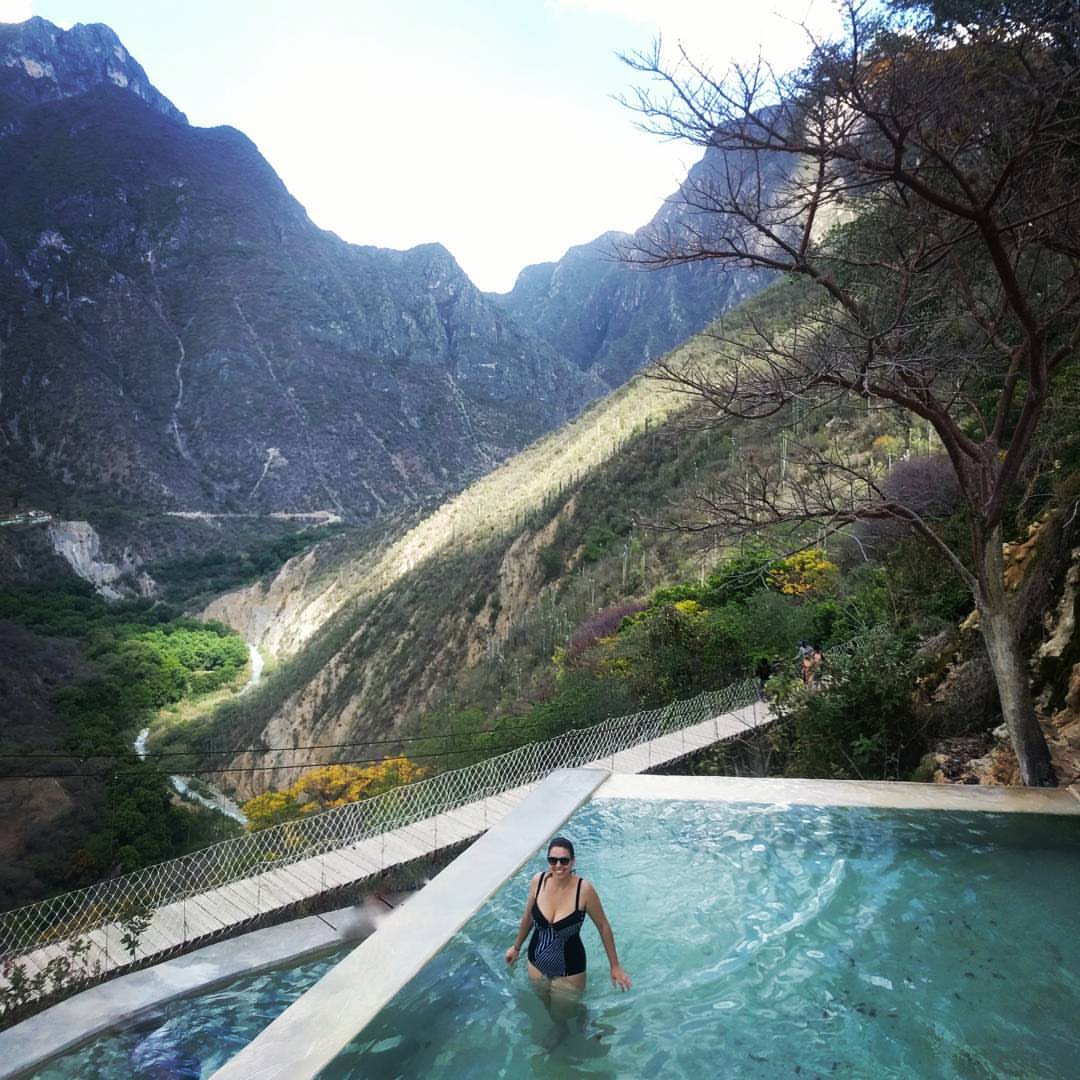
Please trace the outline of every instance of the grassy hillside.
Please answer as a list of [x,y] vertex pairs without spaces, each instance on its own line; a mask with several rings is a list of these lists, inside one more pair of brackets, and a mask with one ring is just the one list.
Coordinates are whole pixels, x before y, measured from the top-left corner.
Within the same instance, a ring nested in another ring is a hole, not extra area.
[[[882,466],[905,438],[916,452],[929,450],[924,432],[891,432],[884,414],[832,411],[781,419],[778,427],[708,426],[693,400],[650,378],[638,377],[558,432],[526,449],[394,541],[360,548],[349,538],[322,547],[315,556],[287,567],[276,584],[228,598],[208,610],[253,635],[284,643],[278,666],[260,689],[192,723],[154,733],[155,745],[189,750],[213,744],[277,749],[312,743],[346,744],[332,752],[340,761],[371,754],[362,741],[441,729],[461,710],[479,710],[473,718],[519,715],[556,694],[552,656],[581,621],[622,600],[647,597],[656,587],[690,578],[702,581],[729,552],[724,537],[649,527],[693,512],[693,495],[716,477],[741,468],[748,452],[761,460],[781,452],[791,430],[835,439],[840,430],[861,447],[877,443]],[[734,320],[789,321],[803,294],[782,282],[744,306]],[[282,772],[225,776],[245,795],[266,781],[282,784],[296,775],[290,765],[306,759],[282,749],[236,757],[235,768],[267,762],[283,765]],[[715,339],[703,334],[675,353],[678,363],[710,364],[719,356]],[[634,708],[634,696],[620,694],[582,703],[580,719]],[[276,618],[267,617],[267,597],[276,605]]]
[[[847,400],[805,400],[764,422],[716,422],[696,400],[640,376],[559,431],[528,448],[396,538],[389,527],[376,544],[342,537],[291,563],[273,581],[224,598],[208,610],[276,651],[279,664],[260,688],[204,717],[155,731],[155,746],[197,751],[211,745],[251,749],[224,762],[220,753],[203,764],[228,768],[222,783],[242,796],[293,782],[303,765],[367,759],[398,749],[424,750],[431,768],[456,765],[476,751],[475,739],[460,740],[460,732],[499,730],[479,740],[491,749],[519,733],[585,723],[691,689],[687,680],[655,684],[582,679],[552,660],[587,621],[621,603],[649,604],[658,588],[676,583],[703,585],[733,551],[729,538],[710,530],[690,532],[668,526],[702,520],[698,498],[716,485],[781,460],[796,443],[830,450],[882,477],[902,458],[931,459],[941,451],[930,429],[894,413]],[[847,627],[878,622],[907,625],[923,635],[954,625],[970,608],[970,599],[933,552],[916,542],[881,536],[876,556],[866,543],[833,545],[829,555],[844,570],[830,602],[844,610]],[[1077,381],[1070,378],[1043,432],[1043,443],[1008,526],[1018,538],[1032,521],[1067,499],[1078,453],[1073,407]],[[728,317],[725,338],[755,324],[782,328],[793,324],[806,292],[782,281]],[[717,338],[704,333],[674,352],[671,364],[707,367],[723,361]],[[806,621],[777,612],[769,651],[793,650]],[[764,534],[757,539],[782,555],[791,538]],[[420,735],[444,738],[419,744],[392,742]],[[942,526],[962,535],[967,525],[959,518]],[[316,743],[326,748],[313,754],[292,749]]]

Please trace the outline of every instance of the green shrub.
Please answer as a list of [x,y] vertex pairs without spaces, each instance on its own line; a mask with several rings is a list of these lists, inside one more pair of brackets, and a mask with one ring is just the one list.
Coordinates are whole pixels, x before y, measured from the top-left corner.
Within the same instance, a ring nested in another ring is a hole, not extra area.
[[912,698],[914,679],[911,642],[899,634],[883,631],[869,635],[851,655],[827,654],[817,684],[807,687],[797,680],[788,681],[776,695],[773,706],[780,720],[773,732],[774,745],[784,754],[786,775],[799,777],[892,780],[904,778],[914,769],[925,750],[925,734],[915,720]]
[[619,538],[613,530],[605,525],[591,525],[585,532],[583,540],[582,560],[587,563],[595,562],[604,557]]
[[558,578],[562,571],[563,563],[563,557],[557,546],[553,544],[541,548],[538,554],[538,559],[543,583],[547,583]]

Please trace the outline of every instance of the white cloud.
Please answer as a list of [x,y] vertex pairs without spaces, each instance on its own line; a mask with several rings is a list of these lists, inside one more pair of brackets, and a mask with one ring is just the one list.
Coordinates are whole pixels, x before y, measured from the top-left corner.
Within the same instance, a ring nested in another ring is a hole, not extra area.
[[32,17],[32,7],[31,0],[0,0],[0,23],[12,23],[21,22]]

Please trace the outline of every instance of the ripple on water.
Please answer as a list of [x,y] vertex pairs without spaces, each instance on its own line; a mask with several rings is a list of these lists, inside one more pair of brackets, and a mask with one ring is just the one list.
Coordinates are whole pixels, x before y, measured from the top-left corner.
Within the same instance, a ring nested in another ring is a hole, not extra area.
[[[889,1077],[1070,1076],[1080,1048],[1073,1018],[1080,1003],[1080,955],[1072,897],[1080,894],[1080,839],[1075,821],[987,815],[892,813],[873,810],[604,800],[584,807],[563,830],[578,844],[578,869],[598,886],[635,986],[619,995],[608,984],[601,945],[591,924],[584,932],[591,965],[589,990],[580,1006],[554,1018],[526,982],[523,963],[510,973],[501,959],[518,923],[534,861],[514,876],[323,1075],[323,1080],[423,1075],[470,1077],[656,1076],[674,1078],[834,1075]],[[325,961],[262,976],[175,1009],[140,1029],[114,1035],[38,1074],[48,1080],[70,1077],[206,1077],[329,966]]]
[[[622,998],[607,988],[601,949],[591,929],[584,932],[594,969],[578,1032],[608,1047],[601,1059],[581,1056],[582,1041],[569,1036],[552,1041],[550,1018],[527,1007],[531,995],[482,1001],[458,990],[478,953],[500,954],[516,925],[529,876],[538,866],[526,867],[426,972],[432,1007],[448,1011],[448,995],[459,1018],[474,1009],[516,1044],[500,1051],[505,1075],[584,1073],[641,1075],[650,1062],[666,1077],[759,1076],[842,1072],[886,1076],[962,1076],[984,1059],[978,1048],[989,1035],[986,1020],[1009,1009],[1010,997],[990,975],[979,983],[980,995],[956,967],[965,949],[988,966],[1003,948],[1023,967],[1026,953],[1001,926],[974,925],[975,910],[1017,883],[1017,871],[972,883],[970,872],[993,846],[1024,860],[1027,845],[992,839],[1001,820],[940,815],[936,825],[923,816],[840,809],[792,808],[781,814],[751,807],[635,804],[610,801],[587,806],[564,830],[578,843],[580,871],[598,885],[636,988]],[[1080,1049],[1060,1001],[1057,1045],[1039,1050],[1050,1075],[1059,1075]],[[357,1045],[326,1077],[393,1075],[376,1068]],[[1080,888],[1080,851],[1074,831],[1057,837],[1069,851],[1060,870]],[[406,993],[375,1024],[405,1027],[417,1021]],[[1045,1016],[1027,1009],[1026,1021],[1016,1024],[1018,1053],[1046,1023]],[[473,1044],[459,1058],[448,1044],[442,1058],[464,1076],[484,1049]],[[958,906],[965,911],[967,944],[961,949],[944,913]],[[1080,961],[1064,905],[1058,905],[1060,937],[1068,938],[1071,960]],[[998,995],[998,1008],[988,1010],[985,994]],[[925,1037],[932,1017],[939,1035]]]

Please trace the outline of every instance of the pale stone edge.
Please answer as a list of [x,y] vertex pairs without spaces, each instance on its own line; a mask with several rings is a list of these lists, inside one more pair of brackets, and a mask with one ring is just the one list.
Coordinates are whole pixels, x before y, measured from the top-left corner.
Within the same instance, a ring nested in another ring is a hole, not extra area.
[[1080,816],[1080,795],[1071,789],[952,785],[884,781],[808,780],[800,779],[698,776],[613,774],[610,779],[593,797],[599,799],[624,799],[710,801],[782,805],[855,806],[946,811],[995,812]]
[[309,959],[356,942],[371,934],[390,913],[376,897],[368,897],[360,904],[249,932],[109,981],[86,990],[0,1032],[0,1080],[29,1077],[45,1063],[76,1048],[103,1033],[182,998],[214,990],[241,978]]
[[213,1080],[310,1080],[326,1067],[506,881],[534,854],[610,775],[605,770],[577,769],[554,771],[513,810],[490,829],[387,921],[276,1019],[213,1076]]

